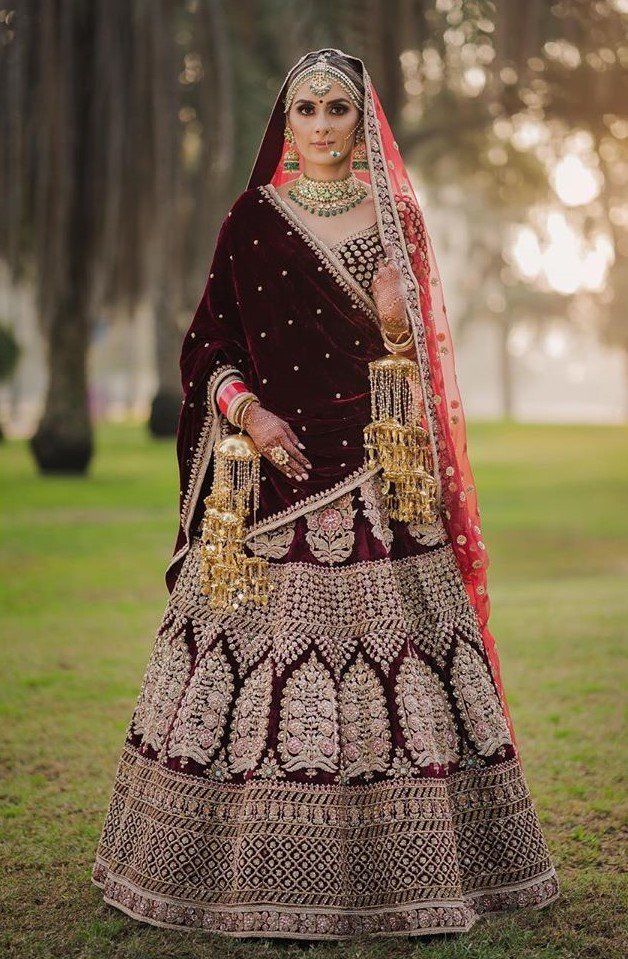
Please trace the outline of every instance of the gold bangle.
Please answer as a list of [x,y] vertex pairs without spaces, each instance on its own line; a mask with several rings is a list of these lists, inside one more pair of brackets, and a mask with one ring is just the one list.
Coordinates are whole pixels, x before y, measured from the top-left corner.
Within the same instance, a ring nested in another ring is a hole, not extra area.
[[247,411],[252,404],[259,401],[256,396],[247,397],[246,401],[242,402],[238,408],[237,413],[237,422],[236,424],[240,430],[244,430],[244,417]]
[[407,338],[402,341],[391,341],[385,332],[382,333],[384,343],[388,351],[392,353],[401,353],[406,351],[413,343],[414,339],[412,330],[410,330]]
[[412,333],[411,327],[407,326],[400,333],[389,331],[388,330],[385,323],[381,326],[382,330],[382,334],[388,338],[390,342],[400,342],[402,339],[395,340],[394,337],[397,336],[401,338],[408,336]]
[[245,422],[245,418],[246,414],[250,408],[252,406],[256,403],[261,406],[260,400],[256,397],[253,397],[244,407],[241,414],[239,418],[240,422],[240,430],[246,430]]
[[251,400],[258,398],[250,391],[239,395],[232,401],[232,405],[229,410],[229,414],[228,418],[231,423],[241,429],[240,423],[241,421],[241,413],[246,404]]

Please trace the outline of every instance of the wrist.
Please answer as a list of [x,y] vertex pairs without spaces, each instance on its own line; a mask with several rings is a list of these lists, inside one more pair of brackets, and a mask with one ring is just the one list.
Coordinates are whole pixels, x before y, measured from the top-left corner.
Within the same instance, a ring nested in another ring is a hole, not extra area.
[[261,408],[261,402],[257,397],[253,397],[245,406],[239,418],[241,429],[248,431],[247,424],[249,422],[250,416],[256,410]]

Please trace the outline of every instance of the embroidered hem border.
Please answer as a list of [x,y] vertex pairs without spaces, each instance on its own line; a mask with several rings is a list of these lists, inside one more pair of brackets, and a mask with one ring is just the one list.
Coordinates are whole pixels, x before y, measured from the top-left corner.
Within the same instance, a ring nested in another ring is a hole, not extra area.
[[[406,778],[351,787],[258,779],[238,785],[177,772],[139,754],[128,744],[121,757],[113,797],[91,877],[107,903],[142,921],[170,928],[198,929],[235,936],[272,936],[317,939],[342,939],[356,936],[411,935],[468,931],[482,915],[548,905],[560,895],[559,880],[542,835],[520,765],[516,759],[491,767],[460,770],[444,778]],[[343,859],[343,850],[350,851],[351,861]]]
[[524,909],[542,909],[556,901],[561,895],[554,867],[537,879],[526,883],[473,893],[462,900],[419,902],[396,909],[368,910],[350,910],[344,913],[276,906],[267,903],[245,907],[209,907],[150,894],[110,871],[103,860],[97,859],[91,881],[103,891],[103,901],[135,919],[159,927],[187,931],[202,930],[238,938],[247,937],[261,937],[327,940],[351,939],[356,937],[411,936],[467,932],[484,916]]

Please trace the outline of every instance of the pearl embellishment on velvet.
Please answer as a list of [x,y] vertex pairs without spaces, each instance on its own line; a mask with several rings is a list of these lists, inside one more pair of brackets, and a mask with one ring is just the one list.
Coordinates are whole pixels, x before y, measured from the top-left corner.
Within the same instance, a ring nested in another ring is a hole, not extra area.
[[261,337],[265,337],[266,336],[266,332],[264,331],[263,330],[260,334]]
[[299,370],[299,366],[298,365],[294,365],[294,370],[297,371]]

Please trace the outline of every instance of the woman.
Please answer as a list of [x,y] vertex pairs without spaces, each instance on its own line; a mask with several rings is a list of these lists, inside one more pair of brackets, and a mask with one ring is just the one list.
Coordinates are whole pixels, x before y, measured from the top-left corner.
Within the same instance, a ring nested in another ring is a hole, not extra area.
[[[522,771],[488,622],[487,566],[440,282],[420,209],[372,82],[361,60],[327,48],[307,54],[291,69],[276,100],[249,183],[223,221],[204,294],[183,344],[181,366],[185,396],[179,426],[180,528],[166,579],[170,594],[121,758],[93,875],[107,902],[144,921],[173,928],[199,927],[225,935],[318,939],[467,931],[482,914],[550,904],[559,896],[558,881]],[[430,518],[395,519],[381,464],[365,458],[365,430],[373,417],[369,363],[396,353],[418,365],[420,391],[415,397],[429,441],[437,512]],[[218,486],[216,463],[230,434],[248,436],[259,466],[256,508],[247,515],[242,555],[268,566],[269,599],[214,605],[204,579],[203,519]]]

